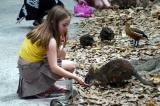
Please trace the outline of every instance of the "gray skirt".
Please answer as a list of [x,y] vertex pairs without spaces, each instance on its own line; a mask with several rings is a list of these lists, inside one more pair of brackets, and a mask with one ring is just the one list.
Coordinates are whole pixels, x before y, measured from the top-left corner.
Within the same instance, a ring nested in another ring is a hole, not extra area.
[[[22,64],[20,60],[20,58],[18,62],[19,76],[20,74],[19,79],[19,83],[17,92],[18,96],[22,98],[37,95],[35,94],[39,94],[46,91],[47,90],[52,86],[53,86],[56,81],[61,78],[62,78],[62,77],[52,72],[51,71],[48,64],[48,61],[36,62],[38,63]],[[58,60],[57,64],[61,66],[61,60]]]

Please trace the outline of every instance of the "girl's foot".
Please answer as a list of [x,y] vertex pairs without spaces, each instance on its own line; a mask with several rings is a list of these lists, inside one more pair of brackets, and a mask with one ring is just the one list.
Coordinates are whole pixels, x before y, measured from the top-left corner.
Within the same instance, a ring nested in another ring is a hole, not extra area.
[[68,90],[64,87],[60,87],[59,85],[59,87],[54,85],[54,86],[48,89],[47,92],[48,93],[50,94],[55,93],[64,93]]
[[68,91],[67,89],[63,87],[54,86],[50,88],[46,91],[42,93],[36,95],[36,97],[41,98],[45,98],[50,97],[51,94],[58,93],[64,93]]

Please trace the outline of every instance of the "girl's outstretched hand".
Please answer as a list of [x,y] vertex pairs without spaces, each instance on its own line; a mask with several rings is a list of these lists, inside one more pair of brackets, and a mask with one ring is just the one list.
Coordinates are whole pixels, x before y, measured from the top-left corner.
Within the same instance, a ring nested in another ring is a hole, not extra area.
[[85,83],[83,79],[82,78],[77,76],[75,80],[81,85],[85,87],[90,87],[90,85]]

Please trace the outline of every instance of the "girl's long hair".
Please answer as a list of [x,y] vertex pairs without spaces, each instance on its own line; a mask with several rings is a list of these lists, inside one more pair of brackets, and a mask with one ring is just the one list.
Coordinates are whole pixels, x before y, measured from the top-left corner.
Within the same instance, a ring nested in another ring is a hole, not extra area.
[[[41,24],[26,35],[28,39],[30,39],[33,44],[36,42],[37,42],[37,45],[47,49],[49,44],[50,39],[53,37],[55,38],[57,44],[57,48],[59,48],[60,44],[60,39],[62,35],[59,31],[58,24],[59,26],[59,22],[63,20],[69,16],[71,17],[71,14],[64,8],[60,6],[56,6],[52,8],[48,13],[47,19]],[[67,32],[64,33],[67,34]]]

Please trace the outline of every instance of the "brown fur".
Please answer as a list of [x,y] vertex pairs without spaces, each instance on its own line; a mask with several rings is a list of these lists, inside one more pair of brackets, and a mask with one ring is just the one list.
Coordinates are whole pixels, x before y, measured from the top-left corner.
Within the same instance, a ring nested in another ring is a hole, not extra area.
[[112,29],[107,27],[103,27],[100,33],[100,35],[101,41],[108,40],[110,41],[111,40],[114,38],[114,33]]
[[86,77],[85,81],[86,83],[90,83],[91,82],[90,80],[94,79],[94,78],[104,84],[104,85],[109,84],[115,83],[116,84],[120,84],[124,82],[126,81],[124,80],[128,80],[132,78],[132,76],[134,76],[144,84],[148,85],[152,85],[153,84],[143,79],[142,78],[137,72],[134,68],[129,61],[121,59],[114,59],[116,60],[112,60],[99,68],[97,68],[97,69],[92,66],[89,71]]
[[94,42],[93,36],[92,36],[88,34],[86,35],[81,36],[79,40],[80,40],[80,45],[84,48],[87,46],[92,46],[92,45]]

